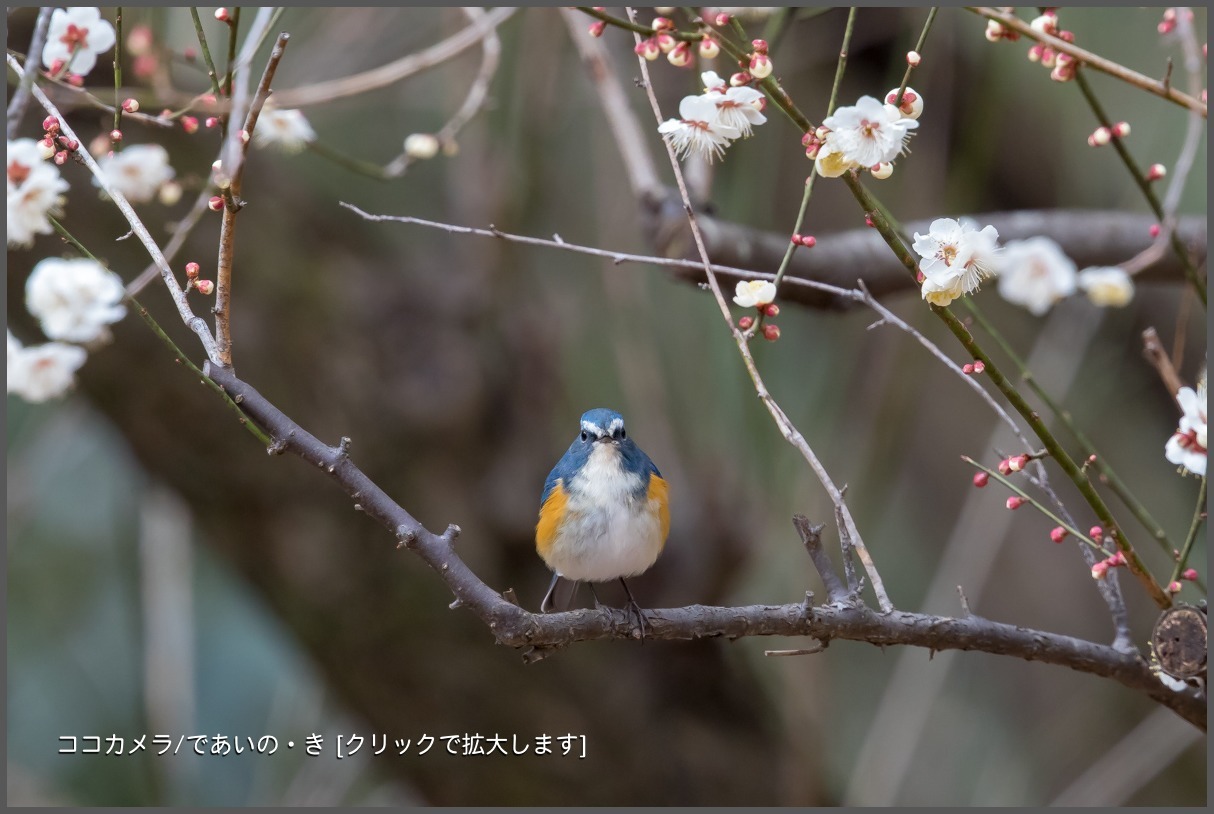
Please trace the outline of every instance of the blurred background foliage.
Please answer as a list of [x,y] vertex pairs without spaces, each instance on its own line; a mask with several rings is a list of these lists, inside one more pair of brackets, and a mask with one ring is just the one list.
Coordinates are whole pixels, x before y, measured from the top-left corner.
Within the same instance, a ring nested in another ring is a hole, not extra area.
[[[936,654],[839,641],[817,657],[767,658],[762,651],[804,642],[586,643],[527,667],[466,611],[450,611],[442,582],[298,459],[268,458],[135,318],[127,318],[81,371],[78,392],[51,406],[8,400],[8,766],[10,803],[165,804],[1045,804],[1066,792],[1088,802],[1200,805],[1206,795],[1205,740],[1179,719],[1111,681],[984,654]],[[351,435],[355,462],[431,529],[460,524],[459,552],[485,581],[536,608],[549,575],[531,548],[540,485],[588,407],[614,406],[672,483],[673,527],[663,559],[632,586],[644,605],[785,603],[820,588],[789,522],[794,511],[828,523],[831,507],[797,453],[782,441],[755,396],[708,294],[659,270],[360,218],[337,204],[646,253],[642,224],[596,98],[556,9],[524,9],[499,28],[504,47],[489,106],[459,137],[459,155],[419,163],[393,183],[356,176],[311,153],[252,152],[238,230],[233,329],[238,373],[322,440]],[[754,349],[772,391],[847,492],[856,519],[900,609],[956,614],[959,582],[976,612],[993,619],[1109,642],[1112,626],[1077,550],[1048,543],[1049,521],[1027,510],[1008,515],[999,489],[973,490],[961,454],[993,462],[994,416],[918,344],[861,311],[840,314],[784,309],[781,341]],[[1025,59],[1027,43],[987,43],[980,17],[953,8],[941,11],[912,84],[927,100],[911,156],[873,190],[903,220],[1024,208],[1146,208],[1112,151],[1086,147],[1095,122],[1078,91]],[[1179,284],[1144,284],[1129,308],[1099,312],[1076,299],[1037,319],[985,289],[976,300],[1020,352],[1048,363],[1038,374],[1172,536],[1184,538],[1198,487],[1162,458],[1177,409],[1140,352],[1140,330],[1153,324],[1170,345],[1183,304]],[[288,9],[277,26],[293,35],[274,88],[287,89],[372,68],[452,34],[467,23],[456,9]],[[322,142],[367,161],[386,164],[409,132],[434,132],[459,105],[480,59],[477,49],[395,86],[305,110]],[[794,128],[769,109],[770,121],[715,169],[713,200],[718,216],[781,233],[791,228],[808,166]],[[335,736],[417,738],[424,734],[587,735],[588,758],[415,755],[334,757]],[[789,93],[816,119],[825,107],[847,10],[790,12],[772,57]],[[897,86],[926,9],[861,9],[840,100]],[[1159,9],[1065,9],[1062,22],[1085,47],[1153,76],[1179,49],[1155,35]],[[274,735],[297,744],[272,756],[59,756],[59,735]],[[1133,123],[1129,147],[1142,164],[1174,161],[1185,129],[1183,110],[1096,73],[1090,80],[1113,117]],[[116,210],[99,202],[83,168],[70,166],[65,225],[127,281],[147,264]],[[218,145],[214,131],[167,135],[130,125],[129,142],[163,140],[188,191],[180,205],[141,208],[153,234],[164,238],[206,176]],[[26,343],[39,332],[20,303],[32,263],[70,250],[49,236],[8,256],[9,327]],[[840,183],[818,183],[803,231],[820,236],[862,225],[863,215]],[[146,23],[178,52],[193,42],[184,10],[126,9],[123,24]],[[627,33],[609,29],[603,38],[643,123],[649,119]],[[887,303],[956,359],[960,348],[913,296]],[[213,267],[219,218],[206,217],[175,263]],[[651,66],[664,112],[696,88],[696,72]],[[1205,321],[1190,302],[1181,375],[1194,381],[1206,346]],[[141,299],[196,360],[202,355],[155,285]],[[1125,583],[1136,641],[1144,647],[1156,614],[1134,583]],[[1206,213],[1204,145],[1180,212]],[[36,10],[10,11],[8,47],[24,53]],[[86,138],[109,129],[109,118],[78,108],[69,118]],[[172,73],[179,88],[202,90],[205,77],[183,62]],[[301,743],[312,732],[325,735],[325,756],[306,758]],[[1171,567],[1159,550],[1142,547],[1157,574]],[[104,60],[87,82],[113,85]],[[34,137],[40,114],[29,112],[22,135]],[[220,42],[220,25],[203,14],[208,36]],[[665,170],[657,133],[648,145]],[[1204,544],[1192,564],[1206,575]]]

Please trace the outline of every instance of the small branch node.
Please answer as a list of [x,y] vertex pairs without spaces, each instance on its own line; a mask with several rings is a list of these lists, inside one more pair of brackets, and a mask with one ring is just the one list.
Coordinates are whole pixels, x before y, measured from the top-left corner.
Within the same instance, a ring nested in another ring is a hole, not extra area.
[[397,528],[398,549],[403,547],[412,549],[416,547],[417,539],[417,533],[415,529],[404,526]]

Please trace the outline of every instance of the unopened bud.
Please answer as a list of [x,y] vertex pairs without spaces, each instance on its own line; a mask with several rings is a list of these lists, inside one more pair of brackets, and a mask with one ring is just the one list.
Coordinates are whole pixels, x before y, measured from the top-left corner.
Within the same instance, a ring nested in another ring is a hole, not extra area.
[[242,144],[248,144],[251,137],[249,132],[246,128],[239,131],[238,136]]
[[807,248],[813,248],[816,244],[816,238],[811,235],[801,235],[801,245]]
[[1007,475],[1011,473],[1010,463],[1010,459],[1002,459],[997,466],[998,471],[1003,475]]
[[906,58],[907,64],[912,67],[918,67],[921,62],[921,55],[916,51],[912,50],[906,53]]
[[1005,31],[1004,25],[994,20],[990,20],[987,24],[985,35],[986,39],[991,42],[996,42],[1003,38]]
[[122,131],[115,129],[109,132],[109,138],[111,142],[120,142],[123,137]]
[[752,47],[755,53],[764,54],[768,53],[768,43],[762,39],[756,39],[752,41]]
[[39,155],[42,160],[48,160],[54,157],[56,151],[54,141],[48,138],[39,140],[37,144]]
[[131,29],[127,37],[126,43],[127,51],[133,56],[138,57],[147,54],[151,49],[153,42],[153,37],[151,29],[146,25],[138,25]]
[[1010,471],[1015,472],[1023,470],[1029,461],[1029,456],[1022,454],[1008,458],[1009,467]]
[[702,59],[714,59],[720,54],[720,47],[716,40],[710,36],[706,36],[700,41],[699,48],[699,54]]
[[1198,572],[1194,568],[1189,568],[1182,572],[1181,578],[1187,581],[1196,581],[1198,578]]
[[404,152],[408,157],[418,160],[427,160],[436,156],[441,146],[438,139],[435,135],[427,133],[415,133],[408,136],[404,141]]
[[221,211],[224,207],[224,199],[220,196],[212,196],[208,202],[208,208],[213,211]]
[[[1167,590],[1169,593],[1174,594],[1179,593],[1182,587],[1180,581],[1174,581],[1168,584]],[[1098,566],[1101,563],[1097,563]]]
[[749,85],[753,78],[748,72],[738,72],[731,75],[729,82],[730,86],[735,87],[739,87]]
[[989,481],[989,473],[981,471],[974,474],[972,481],[973,486],[977,488],[982,488],[986,487]]
[[635,53],[642,57],[648,61],[653,61],[659,56],[661,52],[656,42],[652,37],[637,44],[634,49]]
[[656,32],[676,29],[673,21],[666,17],[660,16],[653,19],[651,26]]
[[966,375],[971,375],[973,372],[973,363],[967,363],[962,366],[962,372]]
[[231,15],[226,7],[220,7],[214,12],[215,19],[221,22],[227,23],[231,21]]
[[772,73],[773,67],[771,60],[766,54],[761,53],[757,53],[751,57],[749,65],[749,73],[755,78],[760,80],[766,78]]
[[61,166],[65,164],[69,154],[65,151],[58,151],[54,156],[53,160],[55,164]]
[[689,44],[685,42],[681,42],[667,54],[668,62],[676,67],[684,67],[690,64],[691,60],[691,54]]
[[1129,123],[1125,121],[1122,121],[1115,124],[1111,129],[1111,135],[1116,138],[1125,138],[1129,136],[1131,129]]
[[981,360],[975,360],[974,365],[974,373],[979,374],[983,373],[985,370],[985,363]]
[[1089,530],[1089,536],[1094,540],[1099,541],[1103,535],[1103,531],[1102,527],[1098,525],[1093,525]]
[[175,181],[169,181],[162,185],[157,193],[158,199],[163,206],[171,206],[177,203],[181,199],[183,192],[181,185]]
[[774,303],[770,303],[760,308],[761,312],[768,317],[775,317],[779,315],[780,311],[779,306]]
[[1068,533],[1063,527],[1059,526],[1052,529],[1050,533],[1050,537],[1053,542],[1060,544],[1066,537]]
[[1013,496],[1008,497],[1005,504],[1007,509],[1012,510],[1017,509],[1026,502],[1025,498],[1013,495]]
[[195,287],[203,296],[208,296],[214,291],[214,283],[210,280],[197,280],[195,283]]
[[82,87],[84,83],[83,75],[71,73],[66,76],[66,82],[73,87]]
[[137,100],[133,98],[128,98],[123,101],[121,106],[124,112],[129,113],[136,113],[139,109],[139,104]]
[[658,47],[662,53],[668,53],[674,49],[678,43],[674,36],[663,31],[655,35],[654,39]]
[[604,32],[606,24],[605,21],[600,20],[593,23],[588,27],[588,32],[591,36],[596,38],[601,37]]
[[204,122],[204,126],[208,128],[214,128],[220,125],[220,118],[213,116],[206,118]]
[[60,128],[58,119],[51,114],[44,118],[42,124],[43,130],[48,134],[53,134],[59,132]]
[[1102,126],[1096,129],[1088,138],[1088,142],[1090,146],[1103,146],[1109,143],[1112,135],[1110,129]]
[[729,24],[731,18],[729,14],[724,12],[716,13],[714,20],[716,26],[721,27]]
[[197,118],[192,116],[182,116],[181,121],[183,130],[188,134],[194,134],[199,128],[199,122]]
[[749,316],[744,316],[738,319],[738,326],[742,331],[749,330],[754,324],[754,318]]
[[774,342],[779,339],[781,332],[779,326],[772,324],[768,324],[763,326],[763,335],[766,340]]
[[883,180],[889,178],[893,172],[893,164],[888,162],[881,162],[870,168],[870,173],[876,180]]
[[1160,179],[1166,176],[1167,171],[1165,166],[1159,163],[1155,163],[1150,166],[1146,176],[1146,180],[1153,181]]
[[1161,232],[1161,228],[1159,224],[1152,224],[1149,228],[1149,236],[1154,239],[1158,237]]
[[1109,567],[1107,561],[1102,560],[1092,565],[1091,570],[1091,575],[1093,579],[1105,579]]

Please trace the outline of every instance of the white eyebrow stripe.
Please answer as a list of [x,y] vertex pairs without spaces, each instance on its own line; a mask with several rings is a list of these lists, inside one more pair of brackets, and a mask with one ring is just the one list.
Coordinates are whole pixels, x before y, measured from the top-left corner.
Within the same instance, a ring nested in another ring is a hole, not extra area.
[[593,433],[597,436],[603,435],[603,431],[600,426],[590,421],[582,421],[581,426],[583,430]]
[[625,427],[622,418],[617,417],[612,420],[608,428],[608,433],[613,434],[617,429],[621,430]]

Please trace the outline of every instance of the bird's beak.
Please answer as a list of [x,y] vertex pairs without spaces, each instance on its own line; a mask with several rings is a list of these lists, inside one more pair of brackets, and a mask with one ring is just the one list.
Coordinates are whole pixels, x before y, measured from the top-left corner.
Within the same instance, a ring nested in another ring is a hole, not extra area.
[[605,435],[595,439],[595,443],[608,443],[614,446],[619,446],[619,441],[611,436]]

